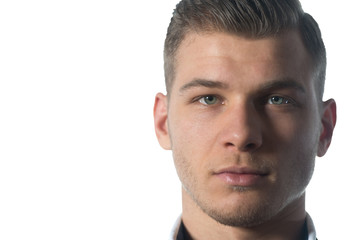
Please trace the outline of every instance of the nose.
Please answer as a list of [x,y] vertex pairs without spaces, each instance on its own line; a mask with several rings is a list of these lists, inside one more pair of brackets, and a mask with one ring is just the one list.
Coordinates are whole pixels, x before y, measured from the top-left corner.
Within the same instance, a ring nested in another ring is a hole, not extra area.
[[254,106],[244,104],[244,105],[233,106],[225,111],[221,120],[222,130],[221,128],[219,139],[221,144],[227,149],[233,151],[248,152],[252,152],[259,148],[262,144],[263,140],[261,122],[261,117]]

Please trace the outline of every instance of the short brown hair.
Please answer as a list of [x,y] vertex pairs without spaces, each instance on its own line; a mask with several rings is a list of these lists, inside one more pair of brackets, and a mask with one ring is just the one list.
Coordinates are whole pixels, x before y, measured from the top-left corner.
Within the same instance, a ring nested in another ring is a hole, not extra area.
[[173,83],[176,73],[176,53],[181,43],[188,32],[221,32],[244,36],[251,38],[261,38],[275,35],[283,31],[294,29],[298,29],[300,33],[305,46],[313,60],[316,71],[315,80],[319,98],[322,99],[324,88],[326,69],[326,50],[321,36],[321,32],[317,23],[310,15],[304,12],[298,0],[182,0],[177,5],[170,23],[167,33],[164,50],[164,66],[166,86],[167,93],[170,94]]

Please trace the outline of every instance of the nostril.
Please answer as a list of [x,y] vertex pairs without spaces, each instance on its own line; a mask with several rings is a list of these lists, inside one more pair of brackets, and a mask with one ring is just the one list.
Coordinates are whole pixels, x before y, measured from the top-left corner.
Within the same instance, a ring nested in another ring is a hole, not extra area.
[[238,127],[235,132],[232,128],[228,130],[226,129],[222,135],[220,139],[220,141],[221,145],[231,151],[236,151],[245,152],[254,151],[262,145],[262,134],[259,129],[254,127],[252,128],[242,128]]
[[257,144],[255,143],[249,143],[244,146],[239,146],[231,142],[227,142],[226,144],[225,142],[225,147],[231,149],[232,149],[236,151],[242,151],[246,152],[255,150],[257,148]]
[[250,150],[256,148],[256,144],[252,143],[250,143],[245,146],[245,150]]
[[232,143],[230,142],[228,142],[224,145],[227,147],[233,147],[236,146]]

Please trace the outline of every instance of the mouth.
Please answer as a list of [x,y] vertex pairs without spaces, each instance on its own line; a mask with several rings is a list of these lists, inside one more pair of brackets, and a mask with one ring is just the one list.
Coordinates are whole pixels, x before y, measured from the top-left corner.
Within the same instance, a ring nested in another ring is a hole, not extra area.
[[218,171],[214,172],[214,175],[220,179],[220,180],[226,184],[233,186],[248,187],[259,185],[264,181],[269,174],[269,173],[265,171],[247,167],[228,167],[230,168],[225,168]]

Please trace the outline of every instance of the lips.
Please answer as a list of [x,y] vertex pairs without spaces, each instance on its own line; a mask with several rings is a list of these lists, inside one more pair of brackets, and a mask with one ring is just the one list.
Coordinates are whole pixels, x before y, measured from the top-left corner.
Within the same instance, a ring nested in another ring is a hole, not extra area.
[[230,168],[225,168],[215,172],[214,175],[220,179],[222,181],[227,184],[235,186],[248,187],[255,186],[261,184],[261,182],[265,180],[265,179],[268,174],[266,171],[256,169],[247,167],[228,167]]

